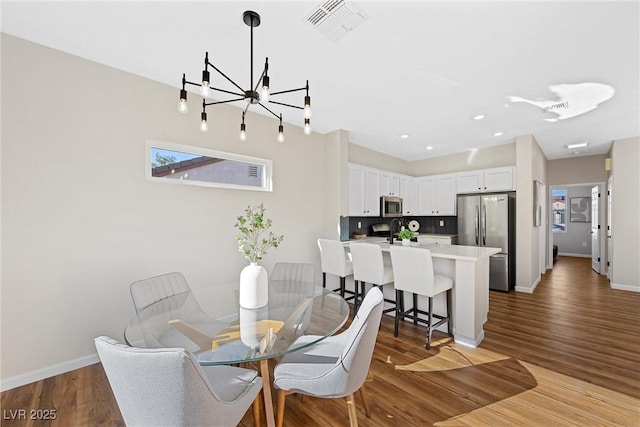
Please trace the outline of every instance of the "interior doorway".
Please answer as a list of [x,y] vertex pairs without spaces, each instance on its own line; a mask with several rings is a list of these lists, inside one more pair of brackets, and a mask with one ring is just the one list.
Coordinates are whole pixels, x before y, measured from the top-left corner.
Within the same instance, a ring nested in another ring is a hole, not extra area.
[[549,239],[547,268],[553,268],[554,254],[577,257],[590,258],[592,269],[600,274],[606,274],[606,257],[607,249],[605,245],[604,225],[606,202],[603,197],[606,193],[604,183],[584,183],[579,184],[553,185],[549,187],[548,217],[550,226],[548,227]]

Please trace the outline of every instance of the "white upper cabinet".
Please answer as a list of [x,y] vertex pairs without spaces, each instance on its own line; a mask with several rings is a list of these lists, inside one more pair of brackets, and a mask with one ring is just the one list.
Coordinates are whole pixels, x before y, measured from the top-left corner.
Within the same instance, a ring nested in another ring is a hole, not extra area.
[[380,171],[355,164],[349,164],[349,216],[380,216],[380,210],[379,201],[380,193]]
[[472,171],[460,172],[456,174],[457,182],[457,193],[471,193],[484,192],[511,191],[515,190],[515,172],[514,167],[502,167],[489,169]]
[[400,175],[385,171],[380,171],[380,179],[381,195],[388,196],[400,196]]
[[403,200],[403,215],[409,216],[418,214],[417,190],[416,185],[416,180],[412,177],[404,176],[400,178],[400,196]]
[[456,176],[452,174],[440,175],[416,178],[418,198],[418,215],[437,216],[445,216],[456,215]]

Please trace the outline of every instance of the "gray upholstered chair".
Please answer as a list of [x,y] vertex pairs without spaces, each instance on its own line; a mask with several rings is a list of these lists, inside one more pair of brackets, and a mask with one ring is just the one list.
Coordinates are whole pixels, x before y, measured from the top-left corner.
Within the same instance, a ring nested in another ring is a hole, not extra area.
[[[273,385],[278,389],[277,424],[282,427],[284,417],[285,399],[288,394],[297,393],[318,397],[331,398],[346,397],[349,416],[351,426],[357,426],[357,413],[355,408],[354,393],[360,391],[367,416],[371,416],[364,384],[369,370],[382,314],[383,295],[379,289],[373,287],[367,294],[349,328],[340,334],[327,338],[303,350],[286,355],[275,367]],[[302,336],[298,340],[310,342],[317,340],[315,336]]]
[[314,283],[315,269],[314,264],[303,263],[299,263],[279,262],[274,265],[271,275],[271,280],[287,280],[312,284]]
[[141,324],[142,336],[146,347],[180,347],[194,353],[210,349],[211,343],[210,337],[204,337],[200,340],[196,339],[180,330],[178,324],[172,324],[177,320],[190,325],[213,336],[222,326],[203,312],[193,295],[191,289],[182,273],[178,272],[173,272],[137,281],[131,284],[130,289],[135,309],[139,316]]
[[[415,322],[427,323],[426,349],[430,348],[431,337],[433,329],[446,322],[448,327],[448,334],[452,335],[452,323],[451,319],[452,307],[451,293],[454,283],[451,278],[434,273],[433,262],[430,249],[393,245],[389,248],[395,276],[394,286],[396,290],[396,301],[404,301],[404,290],[413,294],[413,307],[406,311],[399,307],[404,307],[402,303],[397,304],[394,332],[394,336],[398,336],[399,321],[407,316]],[[447,312],[445,316],[433,314],[433,297],[446,291]],[[417,295],[427,296],[428,300],[428,312],[420,310],[417,305]],[[419,318],[418,314],[427,315],[427,319]],[[435,324],[433,318],[439,319]]]
[[137,281],[131,284],[130,290],[136,311],[138,313],[145,308],[163,299],[176,295],[191,291],[191,289],[182,273],[178,272],[173,272]]
[[262,378],[258,376],[256,371],[228,366],[214,366],[204,371],[190,352],[180,348],[158,348],[154,349],[130,347],[119,343],[108,337],[103,336],[95,338],[95,345],[126,425],[145,426],[236,426],[253,403],[254,425],[260,426],[260,410],[259,393],[262,388]]

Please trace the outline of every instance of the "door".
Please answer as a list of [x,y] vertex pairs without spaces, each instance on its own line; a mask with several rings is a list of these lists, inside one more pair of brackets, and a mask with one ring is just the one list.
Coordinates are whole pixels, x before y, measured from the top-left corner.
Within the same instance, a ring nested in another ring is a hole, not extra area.
[[458,245],[478,246],[479,242],[479,228],[480,206],[480,196],[458,196],[457,202],[458,216],[458,225],[457,229],[458,233]]
[[613,270],[612,257],[612,226],[612,211],[613,205],[612,194],[613,176],[611,175],[608,180],[607,187],[607,234],[607,276],[610,282],[612,279]]
[[481,217],[481,246],[495,247],[500,248],[502,253],[508,253],[508,240],[509,220],[508,211],[508,194],[497,194],[499,195],[482,196]]
[[600,241],[599,236],[600,232],[599,217],[599,199],[600,195],[598,186],[594,186],[591,190],[591,241],[592,263],[592,269],[598,273],[600,273]]

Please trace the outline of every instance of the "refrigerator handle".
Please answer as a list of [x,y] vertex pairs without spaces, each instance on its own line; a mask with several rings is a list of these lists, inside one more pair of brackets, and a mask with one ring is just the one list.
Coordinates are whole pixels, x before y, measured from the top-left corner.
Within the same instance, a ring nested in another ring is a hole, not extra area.
[[475,207],[475,220],[474,224],[475,228],[475,241],[476,247],[479,243],[479,226],[480,222],[479,213],[479,208],[477,204]]
[[486,207],[484,204],[482,207],[483,211],[482,214],[482,246],[486,246]]

